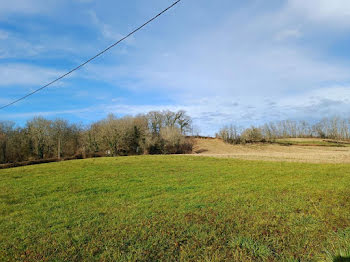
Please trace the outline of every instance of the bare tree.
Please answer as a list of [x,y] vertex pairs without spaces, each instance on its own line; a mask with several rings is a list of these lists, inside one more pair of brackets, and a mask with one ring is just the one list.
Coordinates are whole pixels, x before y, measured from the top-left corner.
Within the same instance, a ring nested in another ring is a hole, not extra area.
[[28,133],[30,138],[31,144],[34,149],[35,156],[40,159],[52,157],[53,140],[52,139],[52,121],[45,119],[41,117],[37,117],[32,120],[27,122]]
[[192,121],[191,117],[187,115],[185,111],[181,110],[175,114],[175,124],[176,122],[179,126],[181,133],[185,135],[186,134],[189,132],[191,132],[192,125]]
[[147,114],[147,117],[149,125],[152,135],[159,135],[160,133],[161,128],[162,130],[164,120],[164,116],[161,112],[157,111],[152,111]]

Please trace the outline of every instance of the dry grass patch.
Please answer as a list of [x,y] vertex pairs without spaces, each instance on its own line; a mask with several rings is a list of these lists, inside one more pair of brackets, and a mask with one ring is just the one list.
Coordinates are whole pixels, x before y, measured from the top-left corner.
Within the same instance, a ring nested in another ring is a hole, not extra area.
[[[219,139],[205,140],[207,139],[196,139],[195,142],[194,151],[196,155],[237,158],[241,159],[254,160],[284,161],[297,162],[322,163],[350,163],[350,147],[346,146],[342,147],[328,146],[313,146],[295,145],[265,144],[230,145]],[[292,142],[301,141],[310,144],[319,144],[323,140],[311,139],[298,139],[300,140],[293,139]]]

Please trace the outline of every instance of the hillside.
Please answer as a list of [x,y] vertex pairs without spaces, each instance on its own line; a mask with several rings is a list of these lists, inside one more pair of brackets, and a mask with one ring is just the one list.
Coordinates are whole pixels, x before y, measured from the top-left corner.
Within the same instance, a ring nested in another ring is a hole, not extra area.
[[350,170],[349,165],[341,164],[336,165],[253,161],[187,156],[139,156],[78,160],[0,170],[0,260],[7,261],[224,261],[331,261],[338,256],[350,256]]
[[320,163],[350,163],[350,148],[348,143],[337,143],[320,139],[287,139],[279,140],[274,144],[258,144],[232,145],[228,144],[219,139],[195,139],[194,154],[196,155],[222,157],[228,157],[241,159],[256,160],[283,161],[301,162]]

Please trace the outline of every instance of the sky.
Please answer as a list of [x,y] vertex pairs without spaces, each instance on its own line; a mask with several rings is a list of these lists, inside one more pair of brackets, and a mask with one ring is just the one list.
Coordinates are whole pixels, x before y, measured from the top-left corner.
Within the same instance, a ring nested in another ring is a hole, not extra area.
[[[324,117],[339,116],[350,118],[350,0],[219,0],[182,0],[179,4],[154,22],[127,40],[74,74],[27,99],[0,111],[0,120],[10,120],[22,125],[35,116],[41,116],[52,119],[65,118],[72,122],[87,124],[103,118],[112,113],[119,117],[144,113],[154,110],[185,110],[193,119],[195,127],[203,135],[212,135],[225,125],[233,124],[241,126],[259,125],[267,122],[289,119],[315,121]],[[10,0],[0,4],[0,106],[8,103],[36,89],[76,66],[122,37],[171,4],[174,0],[136,0],[132,1],[110,0]]]

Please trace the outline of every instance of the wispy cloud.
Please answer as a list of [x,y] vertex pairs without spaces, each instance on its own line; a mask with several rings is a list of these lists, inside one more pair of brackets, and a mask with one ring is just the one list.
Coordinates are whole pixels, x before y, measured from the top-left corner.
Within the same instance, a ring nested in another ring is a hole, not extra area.
[[0,40],[6,40],[7,39],[9,35],[8,32],[4,31],[5,30],[0,30]]
[[347,0],[306,0],[288,0],[288,7],[290,11],[295,13],[304,17],[308,20],[314,22],[330,23],[334,25],[341,26],[350,26],[350,2]]
[[301,31],[298,29],[286,29],[281,31],[276,34],[276,40],[280,41],[284,41],[292,39],[297,39],[301,37],[302,35]]
[[59,4],[59,1],[53,0],[49,1],[41,0],[12,0],[10,1],[2,1],[1,5],[0,6],[0,13],[4,16],[5,16],[18,13],[27,14],[35,14],[47,12],[47,11],[52,9],[55,5]]
[[[120,39],[126,35],[122,34],[111,25],[105,23],[99,18],[94,10],[88,10],[87,13],[90,18],[92,23],[103,37],[108,40],[115,41]],[[134,37],[130,37],[124,42],[129,44],[133,42]]]
[[[145,64],[136,66],[136,75],[142,86],[153,86],[194,97],[202,95],[215,94],[235,96],[249,96],[256,95],[263,96],[270,93],[282,95],[291,92],[301,92],[322,86],[330,82],[346,82],[350,80],[350,68],[342,63],[337,63],[319,55],[319,53],[297,44],[276,43],[274,39],[275,35],[280,32],[280,28],[275,28],[275,19],[279,18],[279,13],[270,14],[270,18],[262,17],[257,17],[252,21],[240,21],[239,26],[235,17],[226,21],[213,30],[205,30],[191,39],[187,39],[186,43],[171,50],[166,58],[159,54],[151,56]],[[293,34],[297,36],[297,32],[285,31],[284,36]],[[285,28],[289,28],[289,21],[284,21]],[[264,27],[259,26],[262,18],[264,22]]]
[[1,78],[0,86],[21,85],[26,87],[34,85],[42,85],[51,80],[63,73],[59,71],[54,69],[49,69],[49,68],[30,65],[24,64],[0,64],[0,80]]
[[42,45],[38,44],[31,43],[30,41],[24,40],[20,37],[10,32],[1,29],[0,34],[0,48],[0,58],[4,59],[15,58],[24,58],[33,57],[39,55],[41,51],[42,52],[44,48]]

